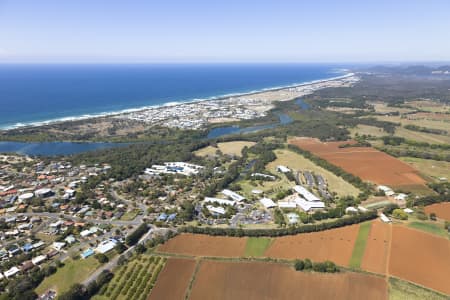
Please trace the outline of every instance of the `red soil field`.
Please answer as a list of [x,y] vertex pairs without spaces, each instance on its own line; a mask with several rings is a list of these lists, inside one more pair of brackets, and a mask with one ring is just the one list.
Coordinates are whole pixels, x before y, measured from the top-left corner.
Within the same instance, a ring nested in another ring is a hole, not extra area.
[[359,177],[364,180],[370,181],[376,184],[381,184],[391,186],[425,185],[425,180],[419,176],[418,171],[407,164],[385,153],[370,147],[355,147],[339,148],[339,145],[354,143],[354,141],[336,142],[322,142],[317,139],[309,138],[294,138],[288,142],[310,152],[351,173]]
[[351,257],[355,242],[359,229],[359,225],[353,225],[340,228],[317,232],[301,234],[276,238],[270,247],[265,252],[266,257],[289,259],[294,259],[298,258],[303,259],[308,258],[314,261],[322,261],[329,260],[334,262],[339,265],[348,265]]
[[361,264],[361,268],[371,272],[385,274],[387,271],[388,255],[388,251],[390,251],[391,231],[391,225],[383,223],[379,219],[372,222],[370,231],[368,236],[364,255]]
[[229,237],[213,236],[198,234],[182,234],[171,239],[164,244],[158,247],[158,251],[196,256],[210,256],[233,257],[239,257],[244,256],[247,238]]
[[192,276],[195,268],[196,262],[191,259],[187,259],[169,258],[166,263],[163,269],[159,275],[155,285],[148,298],[150,300],[155,300],[164,299],[168,300],[175,299],[173,300],[184,299]]
[[441,202],[443,203],[438,203],[430,205],[425,207],[425,210],[426,214],[435,213],[437,217],[445,220],[450,221],[450,202]]
[[394,276],[408,280],[443,293],[450,294],[450,241],[447,239],[440,238],[430,234],[405,227],[396,225],[392,229],[392,241],[390,258],[389,263],[389,273]]
[[202,261],[190,295],[191,300],[215,299],[228,300],[242,299],[249,300],[262,300],[275,299],[279,300],[304,299],[332,299],[336,300],[343,299],[363,299],[367,300],[374,299],[387,299],[387,284],[384,278],[358,273],[349,273],[329,274],[302,272],[297,272],[290,266],[272,263],[256,262],[234,262]]

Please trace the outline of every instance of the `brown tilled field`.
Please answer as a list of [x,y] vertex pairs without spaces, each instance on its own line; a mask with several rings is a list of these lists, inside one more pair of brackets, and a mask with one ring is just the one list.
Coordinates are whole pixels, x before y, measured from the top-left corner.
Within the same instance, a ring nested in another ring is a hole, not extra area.
[[322,142],[317,139],[309,138],[294,138],[288,142],[310,152],[328,161],[333,164],[342,168],[346,171],[355,175],[364,180],[370,181],[377,184],[382,184],[390,186],[400,186],[425,185],[425,180],[419,176],[418,171],[407,164],[385,153],[370,147],[355,147],[339,148],[339,145],[354,143],[353,141],[341,142]]
[[157,248],[158,251],[172,253],[196,256],[210,256],[233,257],[239,257],[244,256],[247,238],[210,236],[199,234],[182,234],[171,239]]
[[362,269],[375,273],[386,274],[387,270],[388,256],[388,251],[390,251],[391,233],[391,225],[383,223],[379,220],[374,220],[372,224],[367,240],[365,251],[361,265]]
[[444,202],[442,203],[438,203],[430,205],[425,207],[425,210],[426,214],[435,213],[437,217],[445,220],[450,221],[450,202]]
[[159,275],[155,286],[152,290],[148,300],[156,300],[163,299],[172,300],[184,299],[192,276],[195,268],[196,263],[195,260],[187,259],[169,258],[160,274]]
[[389,264],[389,273],[397,277],[405,279],[450,295],[450,286],[449,282],[450,274],[450,241],[433,235],[412,229],[398,225],[392,227],[392,243]]
[[325,231],[301,234],[276,238],[270,247],[266,251],[264,256],[276,258],[292,259],[301,258],[299,259],[309,258],[314,261],[321,261],[330,260],[340,265],[348,265],[354,246],[355,241],[359,230],[359,225],[354,225]]
[[278,264],[261,262],[223,262],[222,261],[202,261],[190,295],[191,300],[216,299],[240,299],[253,300],[276,299],[280,300],[287,299],[361,299],[387,299],[387,284],[384,278],[358,273],[322,274],[318,273],[297,272],[290,266]]

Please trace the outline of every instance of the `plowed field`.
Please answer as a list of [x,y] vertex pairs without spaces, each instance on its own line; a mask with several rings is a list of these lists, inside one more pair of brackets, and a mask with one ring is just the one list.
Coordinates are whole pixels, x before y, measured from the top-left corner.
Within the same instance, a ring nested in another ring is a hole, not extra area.
[[427,214],[434,213],[435,213],[437,217],[445,220],[450,221],[450,202],[444,202],[442,203],[438,203],[430,205],[425,207],[425,211]]
[[339,146],[344,144],[355,143],[351,141],[341,142],[322,142],[317,139],[309,138],[297,138],[290,140],[290,143],[310,152],[351,173],[359,177],[364,180],[379,184],[391,186],[404,186],[425,185],[425,180],[419,176],[418,171],[407,164],[385,153],[370,147],[350,147],[340,148]]
[[387,284],[384,278],[364,274],[356,273],[323,274],[317,273],[297,272],[291,267],[279,264],[258,262],[245,262],[237,263],[233,262],[203,261],[197,274],[190,296],[191,300],[215,299],[230,300],[242,299],[251,300],[264,300],[275,299],[279,300],[304,299],[332,299],[336,300],[343,299],[363,299],[367,300],[374,299],[387,299]]
[[450,286],[449,282],[450,274],[450,240],[435,236],[402,226],[393,226],[392,231],[392,243],[389,266],[389,273],[393,275],[436,290],[450,295]]
[[194,271],[196,262],[190,259],[186,259],[170,258],[159,275],[155,286],[152,290],[148,300],[157,300],[161,299],[172,300],[184,299],[187,290]]
[[391,225],[383,223],[378,220],[372,222],[372,224],[367,240],[365,251],[361,265],[361,268],[368,271],[378,273],[385,274],[387,270],[388,256],[388,251],[390,251],[390,235]]
[[359,225],[353,225],[340,228],[317,232],[301,234],[276,238],[270,247],[266,251],[264,256],[276,258],[293,259],[299,258],[301,259],[308,258],[314,261],[321,261],[330,260],[340,265],[348,265],[354,246],[355,241],[358,234]]

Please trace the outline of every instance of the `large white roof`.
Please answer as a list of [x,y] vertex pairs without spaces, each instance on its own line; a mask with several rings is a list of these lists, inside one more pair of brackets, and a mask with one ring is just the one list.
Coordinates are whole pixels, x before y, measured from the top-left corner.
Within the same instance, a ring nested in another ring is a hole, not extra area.
[[260,202],[261,203],[267,208],[275,207],[276,205],[271,199],[267,198],[263,198],[259,200]]
[[308,201],[320,201],[320,198],[310,192],[305,188],[303,186],[297,185],[295,186],[294,187],[294,191],[296,191],[298,193]]

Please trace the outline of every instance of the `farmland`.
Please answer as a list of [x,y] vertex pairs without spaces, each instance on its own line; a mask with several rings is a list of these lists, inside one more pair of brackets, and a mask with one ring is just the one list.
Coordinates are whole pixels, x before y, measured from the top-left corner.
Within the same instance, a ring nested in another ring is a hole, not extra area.
[[446,178],[450,176],[450,162],[444,161],[439,161],[428,159],[417,158],[409,157],[401,157],[399,159],[407,163],[416,169],[427,178],[431,181],[439,181],[439,178]]
[[191,279],[193,275],[196,263],[195,260],[189,259],[169,258],[159,276],[155,288],[150,292],[149,300],[166,299],[184,299]]
[[366,222],[361,224],[360,225],[358,235],[356,240],[355,243],[351,259],[350,260],[349,266],[355,268],[360,268],[362,259],[365,251],[369,232],[371,229],[371,222]]
[[388,258],[388,252],[390,251],[390,247],[391,225],[383,223],[378,220],[372,222],[369,234],[367,238],[367,242],[364,254],[361,265],[361,268],[368,271],[383,274],[385,274],[387,270]]
[[266,257],[289,259],[303,258],[309,258],[315,261],[321,261],[330,260],[340,265],[348,266],[359,230],[359,225],[353,225],[340,228],[319,232],[301,234],[276,238],[272,244],[267,250],[265,254]]
[[300,294],[302,299],[387,299],[387,282],[382,278],[364,274],[353,273],[331,274],[296,272],[292,267],[280,264],[257,262],[230,262],[210,261],[206,260],[201,262],[199,270],[189,298],[193,300],[202,299],[282,299],[290,299],[297,298]]
[[165,258],[154,256],[138,256],[130,262],[122,266],[116,271],[112,281],[95,296],[92,300],[104,300],[108,299],[117,300],[134,299],[141,300],[145,300],[154,286],[159,273],[164,265],[166,260]]
[[440,236],[444,238],[448,238],[448,234],[441,224],[437,224],[430,221],[426,222],[422,221],[413,221],[408,223],[408,226],[412,228]]
[[392,231],[392,243],[389,264],[389,273],[397,277],[408,280],[427,287],[434,289],[443,293],[450,294],[450,287],[448,284],[448,278],[450,278],[450,241],[436,236],[402,226],[393,226]]
[[239,257],[244,255],[247,241],[247,238],[213,236],[197,234],[182,234],[171,239],[157,248],[158,251],[179,254],[197,256],[208,256],[231,257]]
[[389,280],[389,300],[421,300],[425,299],[430,300],[448,300],[448,297],[440,293],[435,292],[405,281],[400,280],[396,278],[391,277]]
[[263,256],[266,250],[270,245],[272,241],[273,240],[269,238],[257,237],[259,238],[251,237],[247,239],[247,242],[245,250],[245,256],[252,257],[258,257]]
[[308,138],[296,138],[289,142],[324,159],[365,180],[378,184],[388,185],[394,187],[405,187],[417,185],[424,186],[425,180],[419,176],[418,171],[405,163],[391,156],[370,147],[352,147],[340,148],[339,146],[350,142],[332,142],[324,143],[316,139]]
[[445,220],[450,221],[450,202],[442,202],[444,203],[439,203],[431,205],[425,207],[425,211],[428,215],[432,213],[435,213],[437,217]]

